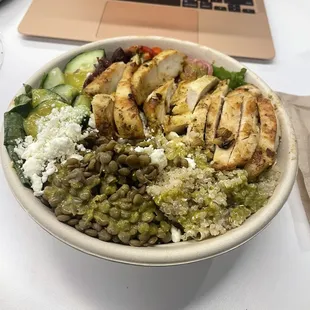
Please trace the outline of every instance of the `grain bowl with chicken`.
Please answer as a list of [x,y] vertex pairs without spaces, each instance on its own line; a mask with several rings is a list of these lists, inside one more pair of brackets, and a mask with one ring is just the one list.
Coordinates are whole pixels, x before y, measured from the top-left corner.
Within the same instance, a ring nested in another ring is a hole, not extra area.
[[202,240],[220,235],[243,224],[248,218],[266,204],[276,188],[280,175],[276,162],[280,133],[275,107],[269,97],[265,96],[257,86],[247,83],[245,68],[237,72],[228,71],[219,64],[193,58],[179,50],[137,45],[124,49],[120,47],[107,56],[103,48],[81,53],[68,62],[63,70],[57,66],[44,75],[38,89],[24,84],[25,92],[15,98],[13,107],[4,115],[4,144],[22,184],[33,190],[33,194],[52,210],[59,221],[71,226],[83,233],[103,241],[138,247],[190,240]]

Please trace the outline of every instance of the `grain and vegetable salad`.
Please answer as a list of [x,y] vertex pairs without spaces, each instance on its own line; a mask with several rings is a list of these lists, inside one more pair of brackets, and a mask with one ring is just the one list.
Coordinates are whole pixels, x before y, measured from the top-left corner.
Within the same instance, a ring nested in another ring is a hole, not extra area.
[[275,166],[279,132],[276,115],[272,102],[254,85],[246,83],[246,69],[234,72],[172,49],[163,50],[159,47],[133,46],[126,49],[119,48],[109,55],[102,49],[88,51],[78,55],[67,63],[64,69],[56,67],[44,75],[39,86],[24,85],[25,92],[15,98],[13,107],[4,115],[4,143],[20,181],[32,190],[34,195],[52,210],[58,220],[90,236],[104,241],[133,246],[149,246],[189,240],[201,240],[219,235],[239,226],[249,217],[265,205],[277,185],[279,174]]

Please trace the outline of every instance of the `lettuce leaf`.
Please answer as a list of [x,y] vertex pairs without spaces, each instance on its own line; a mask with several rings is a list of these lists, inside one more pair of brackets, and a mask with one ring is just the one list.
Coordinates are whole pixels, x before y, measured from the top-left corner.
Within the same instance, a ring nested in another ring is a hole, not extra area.
[[213,75],[220,79],[221,80],[229,79],[229,87],[232,89],[234,89],[245,84],[245,75],[247,70],[244,68],[242,68],[239,72],[229,71],[222,67],[218,67],[214,65],[213,66]]

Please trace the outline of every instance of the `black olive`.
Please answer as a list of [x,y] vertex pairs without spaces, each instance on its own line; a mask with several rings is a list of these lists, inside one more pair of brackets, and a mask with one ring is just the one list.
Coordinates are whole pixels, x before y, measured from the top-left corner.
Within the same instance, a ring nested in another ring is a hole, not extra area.
[[121,62],[121,61],[125,63],[129,62],[130,58],[130,57],[129,53],[125,53],[125,51],[121,48],[117,48],[112,55],[111,60],[112,63],[117,62]]

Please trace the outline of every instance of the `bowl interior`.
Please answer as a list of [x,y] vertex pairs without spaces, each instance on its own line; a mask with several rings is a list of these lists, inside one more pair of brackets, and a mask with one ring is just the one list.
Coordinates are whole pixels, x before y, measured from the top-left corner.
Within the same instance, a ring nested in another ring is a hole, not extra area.
[[[71,227],[59,222],[49,208],[44,205],[33,195],[31,190],[25,188],[20,182],[13,168],[3,143],[3,129],[1,136],[1,153],[3,168],[8,182],[16,198],[28,214],[42,227],[57,238],[75,248],[92,255],[110,260],[132,264],[152,266],[162,266],[182,264],[213,257],[237,247],[249,240],[262,230],[280,210],[288,197],[294,183],[297,169],[297,153],[296,142],[293,129],[289,119],[278,96],[259,78],[252,72],[248,70],[247,75],[247,82],[252,83],[261,89],[265,96],[269,96],[275,105],[281,131],[281,140],[278,152],[277,162],[281,172],[279,184],[267,205],[254,214],[241,226],[217,237],[198,242],[190,241],[145,248],[137,248],[116,244],[104,242],[81,233]],[[51,61],[33,75],[26,83],[34,87],[38,86],[43,74],[56,66],[63,69],[66,63],[77,54],[90,49],[104,48],[108,54],[113,52],[116,48],[121,47],[125,48],[134,45],[158,46],[162,48],[171,48],[179,50],[190,56],[212,62],[229,70],[238,71],[244,66],[232,58],[212,49],[192,43],[168,38],[154,37],[120,37],[91,43],[75,49],[60,56]],[[22,89],[17,93],[21,93]]]

